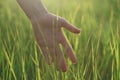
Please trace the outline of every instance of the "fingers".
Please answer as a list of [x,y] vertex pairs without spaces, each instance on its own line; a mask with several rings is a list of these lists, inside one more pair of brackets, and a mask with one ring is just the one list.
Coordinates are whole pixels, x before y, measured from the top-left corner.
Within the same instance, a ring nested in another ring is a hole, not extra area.
[[61,43],[65,49],[67,53],[70,58],[70,60],[73,61],[71,62],[75,64],[76,62],[76,55],[75,57],[74,52],[72,48],[65,38],[63,35]]
[[80,29],[77,28],[71,24],[66,20],[63,18],[61,18],[61,25],[65,28],[74,33],[80,33]]
[[56,48],[57,55],[56,58],[56,66],[58,70],[60,66],[62,70],[64,72],[68,71],[67,70],[67,66],[65,60],[65,58],[62,51],[59,46]]
[[50,52],[52,59],[52,61],[56,62],[56,69],[58,70],[62,69],[63,73],[64,72],[68,69],[67,68],[64,56],[62,50],[60,48],[58,42],[53,49],[53,47],[51,48],[49,47]]
[[68,69],[67,68],[64,56],[62,51],[59,46],[59,44],[56,44],[55,47],[50,47],[49,45],[48,49],[52,59],[52,62],[56,62],[56,69],[58,70],[62,69],[63,73],[64,72]]
[[46,47],[41,47],[41,49],[43,53],[45,60],[48,64],[49,66],[51,63],[51,59],[50,61],[49,53]]

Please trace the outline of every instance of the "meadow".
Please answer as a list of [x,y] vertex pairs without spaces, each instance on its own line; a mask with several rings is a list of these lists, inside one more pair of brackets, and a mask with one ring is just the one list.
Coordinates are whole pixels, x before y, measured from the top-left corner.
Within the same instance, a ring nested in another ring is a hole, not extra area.
[[43,2],[49,11],[65,18],[71,23],[82,30],[82,31],[80,35],[76,35],[64,29],[63,31],[75,52],[77,57],[77,64],[72,64],[70,60],[69,60],[66,55],[66,60],[68,67],[68,71],[64,73],[60,71],[56,71],[55,65],[53,64],[49,66],[45,61],[38,45],[36,42],[31,24],[29,20],[24,13],[15,0],[0,0],[0,80],[120,80],[120,0],[43,0]]

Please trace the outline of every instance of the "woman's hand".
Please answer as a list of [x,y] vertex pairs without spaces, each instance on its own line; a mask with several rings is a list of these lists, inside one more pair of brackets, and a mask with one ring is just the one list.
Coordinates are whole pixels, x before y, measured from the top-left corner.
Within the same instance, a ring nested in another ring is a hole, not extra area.
[[36,38],[39,45],[47,63],[50,64],[55,61],[56,63],[56,68],[59,69],[61,68],[64,73],[67,69],[66,63],[63,51],[61,50],[60,45],[61,44],[66,51],[67,55],[69,56],[71,61],[74,63],[76,63],[76,58],[74,54],[74,52],[72,48],[68,42],[67,41],[64,35],[63,36],[62,27],[65,28],[70,31],[74,33],[80,33],[80,30],[77,28],[76,28],[63,18],[50,13],[48,13],[32,18],[31,20],[35,35]]

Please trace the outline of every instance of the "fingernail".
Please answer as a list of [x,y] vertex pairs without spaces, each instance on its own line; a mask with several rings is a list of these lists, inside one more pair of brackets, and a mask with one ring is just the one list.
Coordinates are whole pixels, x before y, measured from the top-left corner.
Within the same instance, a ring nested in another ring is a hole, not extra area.
[[65,66],[63,67],[62,68],[62,72],[66,72],[67,71],[67,67]]
[[67,70],[67,66],[65,60],[62,60],[61,64],[62,72],[66,72]]

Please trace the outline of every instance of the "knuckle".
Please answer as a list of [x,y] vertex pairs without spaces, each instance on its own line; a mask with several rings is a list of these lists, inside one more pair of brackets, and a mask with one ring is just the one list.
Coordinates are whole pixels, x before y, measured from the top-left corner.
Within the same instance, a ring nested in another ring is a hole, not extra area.
[[67,21],[65,18],[61,17],[60,20],[60,24],[61,26],[65,26],[65,25]]
[[66,22],[66,19],[65,18],[61,18],[62,23],[63,22]]

